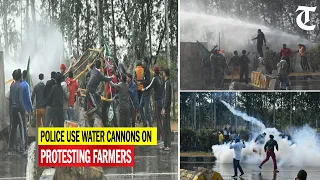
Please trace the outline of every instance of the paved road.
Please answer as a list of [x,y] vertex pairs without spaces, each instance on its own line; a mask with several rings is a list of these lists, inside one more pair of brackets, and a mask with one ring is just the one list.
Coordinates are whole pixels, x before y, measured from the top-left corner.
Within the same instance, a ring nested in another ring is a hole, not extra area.
[[[157,146],[147,146],[135,147],[135,167],[131,168],[105,168],[104,170],[105,176],[107,180],[112,180],[136,179],[142,180],[146,179],[151,180],[161,179],[166,180],[178,180],[178,147],[176,141],[173,145],[171,152],[160,151]],[[22,180],[26,179],[26,173],[27,157],[15,156],[6,156],[6,152],[0,152],[0,180],[8,179],[17,180]]]
[[131,168],[108,168],[104,169],[105,177],[106,175],[107,180],[124,180],[128,179],[145,180],[155,180],[159,179],[166,180],[178,180],[178,148],[177,143],[173,143],[173,146],[171,152],[160,151],[157,147],[151,146],[135,147],[135,167]]
[[[279,167],[279,173],[275,174],[273,172],[273,167],[269,161],[267,164],[263,166],[262,170],[259,169],[257,165],[241,164],[242,167],[245,173],[245,174],[242,179],[247,180],[294,180],[297,174],[300,169],[305,169],[307,172],[308,176],[308,180],[319,180],[320,175],[319,168],[320,167]],[[190,163],[186,164],[181,164],[181,168],[190,169],[192,170],[195,166],[210,168],[220,173],[222,177],[226,180],[232,180],[231,175],[232,177],[234,173],[233,170],[233,165],[231,164],[197,164]]]

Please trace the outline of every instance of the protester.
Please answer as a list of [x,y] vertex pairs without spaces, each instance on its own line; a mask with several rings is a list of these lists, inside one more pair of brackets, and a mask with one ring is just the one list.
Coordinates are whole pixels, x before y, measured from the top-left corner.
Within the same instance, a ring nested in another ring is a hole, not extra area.
[[160,76],[160,70],[158,66],[154,66],[154,76],[150,84],[149,84],[141,91],[147,91],[152,88],[153,88],[154,92],[155,118],[157,122],[157,129],[158,137],[158,141],[159,141],[161,136],[163,140],[164,135],[163,134],[163,125],[161,117],[161,112],[163,104],[163,82]]
[[[139,107],[141,118],[143,122],[143,126],[146,127],[147,127],[147,123],[148,121],[149,127],[152,127],[151,114],[150,102],[150,98],[151,94],[150,89],[143,91]],[[143,80],[139,81],[138,82],[138,87],[140,83],[143,84],[143,87],[147,87],[150,83],[150,76],[149,63],[147,58],[145,58],[144,61],[144,76]]]
[[52,106],[52,122],[53,127],[64,127],[64,117],[63,110],[64,96],[64,92],[63,88],[61,84],[63,80],[63,76],[60,72],[56,73],[56,79],[55,77],[56,82],[57,83],[53,86],[48,98],[47,104],[51,104]]
[[129,116],[130,118],[130,113],[129,111],[131,103],[129,89],[129,85],[127,82],[127,76],[124,74],[123,73],[121,77],[121,81],[119,84],[115,84],[111,81],[109,82],[111,86],[115,87],[118,92],[119,100],[119,104],[118,109],[119,113],[118,113],[120,117],[119,118],[119,127],[130,127]]
[[15,82],[10,88],[10,92],[9,101],[11,106],[12,120],[10,125],[9,144],[9,155],[13,154],[13,151],[18,151],[20,150],[14,148],[14,143],[16,140],[17,130],[17,126],[19,125],[20,126],[22,142],[23,144],[23,152],[26,156],[27,152],[27,130],[25,118],[25,112],[26,112],[23,100],[23,89],[20,82],[21,82],[21,78],[22,74],[20,69],[14,71],[13,76]]
[[301,66],[304,72],[305,71],[310,71],[310,68],[307,60],[307,56],[305,54],[306,49],[305,45],[301,44],[298,45],[299,50],[298,50],[301,60]]
[[296,178],[294,179],[297,180],[307,180],[307,172],[304,170],[300,170],[298,173]]
[[223,134],[219,131],[218,133],[218,137],[219,145],[222,145],[224,140],[224,138]]
[[266,142],[265,147],[264,145],[264,149],[266,153],[266,159],[264,160],[263,161],[259,166],[260,170],[262,168],[263,164],[267,162],[269,160],[270,156],[272,157],[274,168],[274,172],[279,172],[277,168],[277,165],[276,156],[274,152],[274,148],[275,146],[278,152],[278,145],[276,140],[274,140],[274,136],[272,135],[270,135],[270,140]]
[[[65,120],[69,120],[68,117],[68,103],[70,95],[68,87],[66,82],[64,80],[63,82],[62,80],[61,85],[63,89],[63,119]],[[62,76],[63,81],[65,78],[65,77],[61,72]]]
[[31,114],[33,110],[31,99],[30,92],[30,88],[28,83],[27,82],[27,75],[28,73],[25,69],[23,72],[23,78],[21,83],[20,83],[23,90],[23,101],[26,112],[27,120],[27,122],[30,122],[31,118]]
[[[102,107],[102,114],[101,116],[105,127],[106,126],[108,125],[109,115],[109,110],[112,103],[113,102],[106,101],[108,102],[103,102]],[[105,85],[105,92],[108,99],[112,99],[116,94],[116,89],[114,87],[110,86],[108,82],[106,82]],[[111,81],[116,84],[118,82],[115,72],[112,68],[107,69],[106,67],[105,70],[105,75],[109,76],[113,79]],[[112,107],[113,109],[113,106]]]
[[230,59],[229,66],[231,66],[232,70],[232,76],[231,81],[235,80],[234,79],[235,74],[238,74],[239,76],[240,70],[240,58],[238,54],[238,51],[234,51],[234,56]]
[[218,89],[222,87],[223,85],[224,76],[224,72],[227,66],[225,58],[223,55],[223,53],[218,53],[218,51],[216,50],[214,50],[213,53],[210,58],[211,60],[213,73],[214,79],[215,88]]
[[68,76],[68,80],[67,78],[66,83],[68,87],[69,92],[68,107],[67,113],[68,115],[68,120],[75,120],[75,113],[74,109],[75,99],[78,92],[79,94],[78,88],[78,84],[73,78],[73,71],[69,71]]
[[[100,96],[97,92],[98,87],[102,81],[107,82],[111,81],[111,78],[104,76],[100,71],[101,66],[101,62],[100,61],[96,61],[95,64],[95,69],[92,69],[90,73],[90,78],[86,88],[86,92],[87,104],[90,105],[90,106],[84,116],[88,119],[89,117],[90,116],[97,111],[99,103],[100,103]],[[89,123],[92,127],[94,123],[95,122],[90,122],[89,120]]]
[[262,56],[263,58],[263,53],[262,49],[263,43],[263,41],[266,47],[266,41],[264,33],[260,30],[262,29],[258,29],[258,33],[257,37],[252,39],[253,40],[257,39],[257,50],[261,58]]
[[162,111],[162,116],[164,116],[163,126],[164,130],[164,145],[163,150],[168,151],[170,150],[171,146],[171,128],[170,113],[171,107],[172,95],[171,93],[172,89],[170,79],[170,72],[169,68],[165,68],[163,72],[163,76],[165,81],[164,84],[164,95],[163,100],[164,103]]
[[228,143],[227,142],[228,138],[229,140],[228,130],[226,126],[223,131],[224,138],[224,142]]
[[246,84],[248,84],[249,72],[249,65],[250,61],[246,53],[246,50],[243,50],[242,52],[242,56],[240,58],[240,82],[242,82],[244,76],[245,78],[245,80],[244,80]]
[[54,72],[51,72],[51,79],[46,82],[45,90],[46,106],[45,120],[45,124],[43,124],[47,127],[51,125],[50,123],[52,122],[53,115],[52,102],[50,102],[48,101],[50,93],[51,93],[52,88],[56,83],[56,79],[55,81],[56,76],[56,72],[52,71]]
[[291,53],[291,49],[286,47],[286,44],[283,44],[283,47],[280,52],[280,60],[284,60],[286,61],[288,65],[288,70],[287,68],[288,74],[292,71],[291,70],[292,66],[291,68],[290,58],[292,51]]
[[[143,69],[142,64],[140,60],[137,64],[137,66],[135,70],[135,77],[137,82],[142,81],[143,81],[144,75],[144,67]],[[139,103],[140,103],[142,95],[143,84],[141,83],[139,83],[137,87],[138,97]]]
[[133,104],[130,109],[131,110],[131,114],[130,112],[132,119],[132,127],[135,127],[136,119],[138,111],[139,104],[138,97],[137,88],[135,82],[134,83],[132,74],[127,74],[127,82],[129,85],[130,96]]
[[34,87],[32,94],[31,101],[32,99],[32,104],[34,104],[34,100],[36,97],[36,127],[42,127],[44,126],[45,118],[46,103],[45,94],[44,74],[40,73],[42,74],[39,74],[39,78],[40,82]]
[[237,170],[238,168],[240,172],[240,174],[241,172],[240,177],[244,175],[244,173],[241,166],[240,165],[241,154],[242,148],[245,148],[246,146],[244,141],[240,142],[240,138],[236,138],[235,141],[234,145],[232,140],[230,144],[230,149],[234,149],[233,160],[234,171],[234,175],[231,177],[237,177]]
[[279,78],[280,84],[280,89],[285,89],[283,90],[287,89],[287,91],[290,87],[289,80],[289,76],[288,72],[289,66],[286,60],[282,59],[277,65],[277,70]]
[[65,64],[61,64],[60,67],[60,72],[63,76],[65,74],[66,70],[66,65]]
[[[255,140],[254,142],[258,145],[263,145],[265,142],[265,138],[266,134],[264,131],[263,133],[258,135]],[[257,147],[258,148],[254,148],[253,151],[256,152],[258,152],[261,156],[261,149]]]
[[267,74],[272,74],[273,66],[273,65],[274,53],[273,51],[268,48],[270,47],[266,47],[265,58],[264,58],[266,70]]

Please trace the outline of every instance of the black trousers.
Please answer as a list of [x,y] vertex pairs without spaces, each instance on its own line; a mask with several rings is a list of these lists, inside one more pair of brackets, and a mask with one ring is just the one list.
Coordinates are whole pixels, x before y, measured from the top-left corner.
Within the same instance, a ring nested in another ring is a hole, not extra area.
[[64,127],[64,122],[63,109],[61,108],[62,109],[58,108],[53,108],[53,114],[52,123],[53,127]]
[[240,165],[240,160],[233,159],[234,174],[236,177],[237,175],[237,169],[239,169],[240,173],[243,174],[244,174],[244,173],[241,166]]
[[241,67],[240,70],[240,81],[241,83],[243,78],[245,75],[245,80],[244,80],[247,85],[248,83],[248,78],[249,72],[249,68],[245,67]]
[[18,124],[20,127],[20,132],[23,145],[22,146],[24,149],[24,151],[27,150],[27,146],[28,142],[27,138],[28,138],[26,121],[25,116],[25,112],[19,108],[13,108],[11,109],[12,113],[12,119],[10,127],[9,144],[9,148],[12,149],[13,149],[14,145],[14,142],[16,142],[17,128]]
[[131,127],[130,120],[131,119],[130,116],[130,110],[128,109],[120,109],[119,112],[119,127]]
[[163,124],[161,116],[162,104],[162,100],[158,100],[154,102],[155,106],[155,117],[157,124],[157,140],[159,141],[161,136],[162,141],[164,137],[163,128]]
[[257,50],[259,54],[260,57],[263,57],[263,52],[262,48],[263,44],[258,43],[257,46]]
[[143,93],[141,90],[137,90],[138,96],[138,101],[140,105],[141,98]]
[[170,108],[166,109],[165,110],[166,114],[165,115],[163,123],[164,133],[164,147],[169,147],[170,149],[171,145],[171,131],[170,116]]

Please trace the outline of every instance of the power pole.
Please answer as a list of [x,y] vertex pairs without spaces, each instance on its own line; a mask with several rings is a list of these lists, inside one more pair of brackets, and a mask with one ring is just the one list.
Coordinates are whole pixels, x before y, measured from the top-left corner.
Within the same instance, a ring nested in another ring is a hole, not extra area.
[[292,129],[292,92],[290,92],[290,132]]
[[166,27],[166,41],[167,57],[168,67],[170,70],[170,53],[169,38],[169,26],[168,11],[168,0],[165,0],[165,11],[166,25],[167,29]]
[[193,102],[193,106],[194,106],[193,110],[194,114],[193,112],[193,118],[194,122],[192,123],[194,123],[193,127],[194,125],[194,130],[196,130],[196,93],[194,93]]

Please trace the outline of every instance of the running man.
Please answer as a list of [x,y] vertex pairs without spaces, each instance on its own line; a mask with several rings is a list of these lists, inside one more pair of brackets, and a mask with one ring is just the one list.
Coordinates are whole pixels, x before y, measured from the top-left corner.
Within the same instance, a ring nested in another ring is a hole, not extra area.
[[279,172],[277,168],[276,156],[274,152],[274,147],[276,147],[277,151],[279,151],[278,149],[278,145],[276,140],[274,140],[274,136],[272,135],[270,135],[270,140],[265,144],[264,149],[266,152],[266,159],[264,160],[263,161],[259,166],[260,170],[262,168],[263,164],[267,162],[269,159],[270,157],[270,155],[273,161],[274,167],[274,171],[275,173]]

